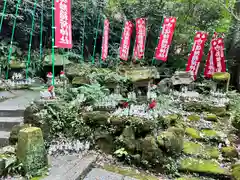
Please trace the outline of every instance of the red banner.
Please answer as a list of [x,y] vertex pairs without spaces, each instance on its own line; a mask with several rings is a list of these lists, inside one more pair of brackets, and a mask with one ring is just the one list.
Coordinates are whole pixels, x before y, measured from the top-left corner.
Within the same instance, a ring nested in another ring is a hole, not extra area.
[[108,48],[109,32],[109,21],[110,20],[106,19],[104,21],[104,29],[102,43],[102,57],[101,57],[103,61],[105,61],[108,55]]
[[134,48],[133,59],[142,59],[144,55],[145,46],[146,36],[146,19],[144,18],[137,18],[136,21],[136,35],[135,44]]
[[54,7],[55,5],[55,44],[56,48],[72,48],[72,31],[71,12],[71,0],[55,0]]
[[216,40],[217,36],[217,33],[214,33],[213,37],[210,44],[210,48],[208,54],[205,67],[204,72],[204,77],[207,78],[211,78],[213,74],[216,70],[215,66],[215,62],[214,57],[215,51],[213,47],[213,43],[214,44],[218,41]]
[[169,18],[164,18],[164,20],[161,33],[160,33],[158,45],[156,49],[155,55],[155,59],[159,60],[166,61],[168,56],[168,53],[171,43],[175,28],[176,24],[176,18],[174,17],[167,17]]
[[199,67],[203,54],[204,46],[207,39],[208,34],[204,32],[197,32],[195,37],[194,39],[194,43],[190,54],[188,59],[188,63],[186,69],[187,72],[189,72],[189,71],[193,73],[194,79],[196,79]]
[[132,32],[133,27],[133,23],[131,21],[127,21],[125,24],[124,30],[122,36],[120,48],[120,52],[119,54],[121,59],[127,61],[129,53],[130,43]]
[[225,56],[224,55],[224,42],[223,38],[218,38],[214,44],[213,43],[214,53],[214,57],[216,72],[226,72]]

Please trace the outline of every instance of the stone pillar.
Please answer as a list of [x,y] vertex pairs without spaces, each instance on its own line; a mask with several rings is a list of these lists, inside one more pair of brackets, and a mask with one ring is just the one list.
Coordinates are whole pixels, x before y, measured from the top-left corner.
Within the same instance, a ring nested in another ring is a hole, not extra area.
[[30,127],[20,130],[18,139],[17,150],[17,159],[18,159],[20,163],[22,163],[26,173],[33,175],[40,169],[44,168],[48,165],[47,154],[45,149],[43,137],[41,129],[36,127]]

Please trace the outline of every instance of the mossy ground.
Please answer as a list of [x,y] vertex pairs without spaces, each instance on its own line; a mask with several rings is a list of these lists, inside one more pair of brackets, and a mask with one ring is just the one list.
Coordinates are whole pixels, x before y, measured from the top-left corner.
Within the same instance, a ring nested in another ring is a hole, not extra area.
[[128,169],[122,168],[112,165],[106,165],[106,163],[103,167],[105,170],[120,174],[126,176],[127,176],[141,180],[159,180],[159,178],[155,176],[150,175],[143,173],[139,172],[139,173],[135,170],[132,168],[133,169]]

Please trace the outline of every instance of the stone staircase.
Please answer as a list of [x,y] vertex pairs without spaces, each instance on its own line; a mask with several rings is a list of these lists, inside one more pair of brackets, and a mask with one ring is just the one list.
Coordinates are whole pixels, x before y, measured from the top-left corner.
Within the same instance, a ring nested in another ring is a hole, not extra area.
[[9,91],[0,92],[0,96],[3,96],[8,98],[8,99],[2,102],[0,102],[0,147],[2,147],[8,145],[8,139],[10,135],[11,130],[13,126],[23,123],[23,114],[25,109],[28,104],[38,97],[39,97],[39,92],[26,90],[19,90],[17,91],[13,91],[13,93],[7,92]]

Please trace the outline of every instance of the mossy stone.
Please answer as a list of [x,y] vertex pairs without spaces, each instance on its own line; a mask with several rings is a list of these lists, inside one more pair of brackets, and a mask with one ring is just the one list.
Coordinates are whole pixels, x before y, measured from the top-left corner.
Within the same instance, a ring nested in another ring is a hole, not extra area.
[[188,120],[193,121],[199,121],[200,120],[200,116],[196,114],[191,114],[193,115],[189,115],[187,118]]
[[221,150],[224,157],[230,158],[234,158],[238,157],[238,153],[235,147],[229,146],[227,147],[223,147]]
[[206,160],[195,158],[185,158],[180,161],[180,170],[191,172],[202,173],[210,174],[225,175],[229,175],[229,173],[227,169],[221,167],[219,163],[217,161],[211,160]]
[[142,159],[145,160],[149,161],[152,164],[159,164],[161,161],[163,157],[163,155],[161,149],[159,148],[157,143],[154,137],[149,135],[150,136],[145,137],[142,141],[141,145],[142,155]]
[[214,79],[212,80],[219,81],[228,81],[230,78],[230,74],[226,72],[215,72],[212,77]]
[[217,115],[215,114],[205,114],[204,119],[208,121],[212,121],[216,122],[217,120]]
[[185,129],[185,133],[190,137],[193,139],[200,139],[203,137],[200,136],[200,132],[197,130],[193,128],[188,127],[188,128]]
[[134,129],[130,126],[127,126],[123,131],[119,138],[120,141],[125,147],[128,151],[133,152],[136,150],[137,146],[136,147],[137,143],[136,145],[137,141],[135,139],[135,133]]
[[232,176],[234,180],[240,180],[240,164],[238,163],[237,163],[233,165],[232,168]]
[[240,111],[238,110],[235,114],[233,118],[231,124],[232,122],[233,127],[239,130],[240,130]]
[[11,145],[15,145],[17,143],[18,139],[18,135],[20,130],[31,126],[28,124],[24,124],[22,125],[17,125],[13,126],[13,127],[10,134],[9,140],[9,144]]
[[206,146],[201,144],[192,142],[186,142],[188,141],[184,142],[183,151],[186,154],[190,155],[201,156],[207,158],[218,158],[220,154],[220,152],[219,152],[217,147]]
[[25,172],[31,175],[36,175],[39,170],[47,166],[48,164],[47,154],[45,149],[43,137],[41,129],[36,127],[30,127],[20,130],[18,140],[17,148],[16,153],[18,161],[23,165]]
[[171,115],[167,115],[159,118],[158,120],[161,125],[165,128],[169,128],[167,127],[173,126],[180,122],[181,120],[182,122],[182,117],[180,115],[176,114],[169,114]]
[[110,117],[109,113],[108,113],[104,111],[94,111],[90,112],[87,112],[83,114],[83,119],[86,124],[92,126],[97,126],[106,125],[108,122],[108,118]]
[[200,178],[192,177],[183,177],[179,178],[174,179],[176,180],[202,180]]
[[88,80],[84,77],[74,77],[72,81],[72,84],[75,85],[80,85],[89,84],[89,80]]
[[127,168],[122,168],[112,165],[106,165],[106,163],[103,167],[105,170],[126,176],[133,178],[135,178],[139,180],[159,180],[159,178],[155,177],[156,176],[148,175],[148,174],[137,171],[135,169]]
[[209,112],[216,115],[221,117],[225,116],[227,112],[226,107],[220,106],[208,106],[207,111],[208,112]]
[[106,153],[111,153],[113,149],[114,145],[113,144],[113,138],[110,133],[106,130],[101,128],[99,128],[95,130],[94,134],[94,138],[96,143],[101,150]]
[[180,131],[176,131],[176,128],[175,131],[172,129],[169,130],[164,132],[163,132],[157,136],[157,140],[158,144],[160,147],[165,147],[163,148],[167,150],[166,151],[173,154],[177,154],[181,153],[181,152],[183,148],[183,133]]
[[219,136],[217,131],[208,129],[205,129],[201,130],[201,133],[204,139],[216,140],[220,140],[220,136]]
[[156,126],[157,125],[153,120],[149,120],[144,118],[138,117],[128,117],[128,121],[131,125],[131,126],[136,128],[136,134],[140,135],[141,137],[141,134],[146,134],[151,132]]

